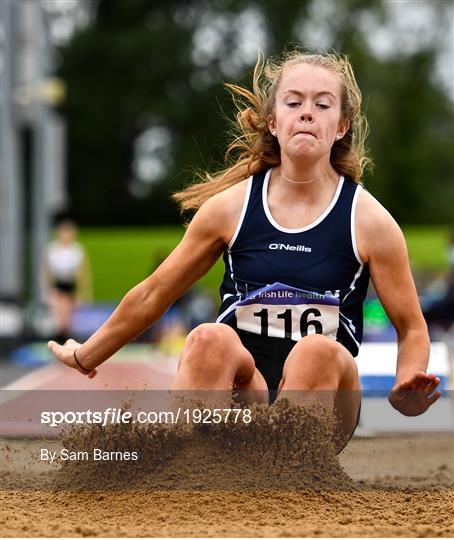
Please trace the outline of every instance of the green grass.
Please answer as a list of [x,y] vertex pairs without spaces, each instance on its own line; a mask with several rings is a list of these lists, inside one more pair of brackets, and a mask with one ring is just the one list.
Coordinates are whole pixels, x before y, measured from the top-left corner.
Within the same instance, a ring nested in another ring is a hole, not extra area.
[[[167,255],[178,244],[184,232],[183,227],[173,227],[137,228],[85,229],[80,230],[80,240],[85,247],[89,256],[92,269],[95,301],[118,301],[129,289],[149,275],[156,265],[159,259]],[[449,227],[404,227],[412,268],[416,271],[439,271],[447,266],[446,254],[448,243]],[[221,259],[199,283],[216,296],[223,273],[223,264]]]
[[[93,293],[95,301],[118,301],[132,287],[147,277],[154,269],[160,260],[166,256],[174,249],[181,239],[184,233],[183,227],[173,227],[137,228],[81,229],[79,237],[88,254],[93,277]],[[216,295],[223,273],[223,263],[220,259],[210,272],[199,281],[200,285],[210,290],[211,294]]]
[[448,226],[411,226],[403,228],[409,252],[410,261],[413,269],[420,271],[439,271],[447,268],[448,263],[447,256],[449,241],[449,234],[452,227]]

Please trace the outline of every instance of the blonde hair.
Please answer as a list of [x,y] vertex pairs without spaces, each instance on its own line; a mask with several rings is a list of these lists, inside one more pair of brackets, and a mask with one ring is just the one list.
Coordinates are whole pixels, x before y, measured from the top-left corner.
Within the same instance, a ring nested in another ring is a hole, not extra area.
[[368,131],[367,120],[361,111],[362,96],[356,81],[351,64],[347,58],[336,53],[322,54],[314,54],[293,50],[276,59],[266,59],[260,54],[253,73],[253,86],[252,91],[234,84],[224,84],[230,91],[237,111],[236,118],[232,123],[232,140],[227,149],[225,157],[226,167],[213,175],[206,173],[197,175],[200,181],[173,195],[174,199],[179,202],[182,210],[197,209],[210,197],[242,181],[252,175],[257,174],[280,164],[280,147],[276,137],[271,135],[268,125],[268,119],[274,110],[276,92],[285,69],[292,66],[303,63],[322,67],[339,75],[341,82],[341,119],[349,121],[349,129],[342,139],[335,141],[331,149],[330,162],[337,172],[359,183],[365,169],[373,164],[366,153],[365,142]]

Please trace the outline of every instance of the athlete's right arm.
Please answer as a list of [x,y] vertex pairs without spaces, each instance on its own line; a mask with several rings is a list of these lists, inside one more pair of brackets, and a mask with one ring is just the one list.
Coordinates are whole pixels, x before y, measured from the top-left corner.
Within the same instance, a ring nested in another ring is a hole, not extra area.
[[222,253],[233,233],[241,211],[241,198],[236,197],[241,186],[237,185],[227,193],[221,193],[208,200],[197,212],[191,222],[181,242],[155,272],[128,292],[108,320],[82,345],[73,340],[69,340],[62,346],[53,341],[49,342],[49,348],[59,360],[83,373],[74,357],[74,350],[77,349],[77,359],[91,378],[96,374],[95,368],[111,356],[124,345],[139,335],[162,316],[171,304],[182,295],[202,276],[212,267]]

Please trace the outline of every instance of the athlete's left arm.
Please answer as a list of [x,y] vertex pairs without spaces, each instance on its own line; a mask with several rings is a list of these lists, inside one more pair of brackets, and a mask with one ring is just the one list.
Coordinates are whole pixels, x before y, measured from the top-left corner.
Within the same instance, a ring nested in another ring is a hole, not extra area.
[[388,398],[392,406],[406,416],[415,416],[424,413],[442,394],[436,390],[440,381],[435,375],[426,373],[430,350],[430,344],[427,326],[421,311],[414,281],[411,273],[406,244],[402,231],[389,213],[368,193],[363,190],[360,194],[356,216],[356,231],[359,255],[363,261],[368,263],[372,280],[379,298],[397,332],[398,340],[398,353],[395,385],[392,389]]

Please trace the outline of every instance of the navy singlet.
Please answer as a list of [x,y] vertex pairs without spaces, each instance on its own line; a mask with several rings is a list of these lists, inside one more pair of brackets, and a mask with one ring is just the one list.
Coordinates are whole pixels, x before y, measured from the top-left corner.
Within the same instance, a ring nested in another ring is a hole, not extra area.
[[343,344],[355,357],[358,353],[363,331],[363,302],[366,296],[369,279],[369,268],[360,259],[355,240],[355,213],[358,196],[362,187],[351,180],[341,176],[333,199],[322,215],[311,224],[299,229],[289,229],[278,224],[272,216],[268,206],[268,185],[272,169],[266,172],[250,177],[240,218],[236,230],[228,247],[224,252],[225,274],[220,290],[222,302],[217,322],[228,324],[238,331],[243,331],[265,337],[288,339],[295,342],[312,333],[323,334]]

